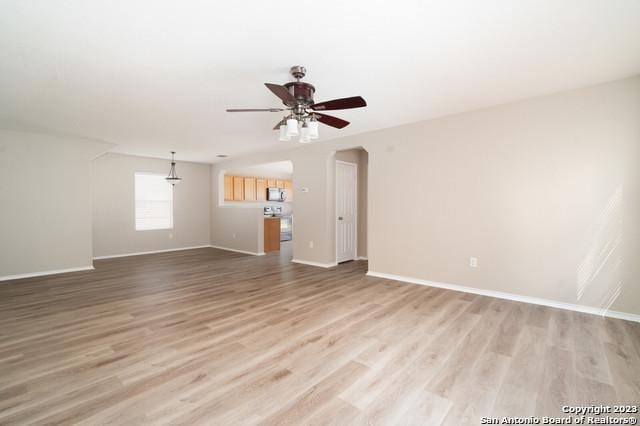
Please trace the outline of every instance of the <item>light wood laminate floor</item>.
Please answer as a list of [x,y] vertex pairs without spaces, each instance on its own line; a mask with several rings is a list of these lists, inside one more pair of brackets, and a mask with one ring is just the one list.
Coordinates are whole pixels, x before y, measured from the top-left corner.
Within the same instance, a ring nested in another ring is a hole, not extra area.
[[640,324],[364,276],[367,262],[352,262],[328,269],[289,263],[287,253],[255,257],[212,249],[195,250],[95,261],[97,270],[0,283],[0,424],[261,424],[396,424],[437,425],[479,424],[481,416],[562,415],[559,407],[566,404],[640,403]]

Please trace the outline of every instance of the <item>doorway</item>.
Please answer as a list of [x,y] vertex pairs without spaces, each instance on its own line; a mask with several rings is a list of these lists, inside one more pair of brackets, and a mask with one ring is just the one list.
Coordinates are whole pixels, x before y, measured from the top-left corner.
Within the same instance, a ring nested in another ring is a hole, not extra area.
[[336,259],[337,263],[344,262],[357,259],[357,245],[358,237],[357,233],[358,225],[357,221],[358,215],[358,164],[344,161],[336,160]]
[[228,167],[219,171],[218,190],[218,205],[224,207],[215,212],[214,218],[223,218],[219,226],[216,222],[216,233],[222,236],[229,235],[223,246],[238,249],[238,242],[244,243],[241,250],[258,254],[273,252],[280,252],[283,258],[291,259],[293,234],[293,204],[294,200],[293,163],[289,160],[275,162]]

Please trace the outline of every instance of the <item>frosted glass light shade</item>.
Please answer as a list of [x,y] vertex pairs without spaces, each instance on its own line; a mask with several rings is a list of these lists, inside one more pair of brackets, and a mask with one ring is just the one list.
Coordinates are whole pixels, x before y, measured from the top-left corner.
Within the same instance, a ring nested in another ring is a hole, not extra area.
[[287,125],[283,124],[281,126],[280,124],[279,131],[280,131],[279,138],[280,141],[288,141],[291,139],[290,138],[287,132]]
[[290,118],[291,119],[287,119],[287,135],[290,136],[296,136],[299,134],[298,129],[298,122],[296,119]]
[[310,121],[308,124],[308,130],[309,136],[311,139],[315,139],[319,137],[318,125],[318,121]]

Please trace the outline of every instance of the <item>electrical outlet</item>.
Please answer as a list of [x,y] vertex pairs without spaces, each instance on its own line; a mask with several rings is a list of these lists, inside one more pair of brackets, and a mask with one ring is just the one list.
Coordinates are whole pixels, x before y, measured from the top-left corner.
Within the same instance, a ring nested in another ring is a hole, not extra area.
[[173,232],[169,233],[169,239],[173,239],[173,233],[171,233]]
[[475,257],[470,257],[469,260],[469,266],[474,268],[478,266],[478,259]]
[[309,247],[309,248],[313,249],[314,247],[314,243],[313,241],[309,241],[308,245]]
[[233,239],[236,239],[236,233],[233,233],[232,236]]

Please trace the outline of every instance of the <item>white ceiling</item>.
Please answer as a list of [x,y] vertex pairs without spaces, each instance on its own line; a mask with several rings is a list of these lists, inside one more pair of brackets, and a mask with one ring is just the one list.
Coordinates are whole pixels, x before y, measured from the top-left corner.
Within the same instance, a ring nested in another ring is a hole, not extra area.
[[464,0],[348,1],[344,0],[294,1],[56,0],[7,0],[0,2],[0,120],[31,128],[88,137],[118,143],[117,152],[164,157],[174,148],[181,160],[214,162],[218,153],[234,156],[250,152],[291,147],[296,142],[282,143],[271,129],[281,116],[276,113],[229,114],[223,110],[228,107],[279,107],[279,101],[263,86],[264,82],[285,83],[290,65],[301,64],[308,68],[307,80],[316,86],[316,101],[361,94],[368,102],[368,108],[334,113],[353,123],[342,131],[321,126],[321,140],[377,129],[625,77],[640,72],[640,0]]

